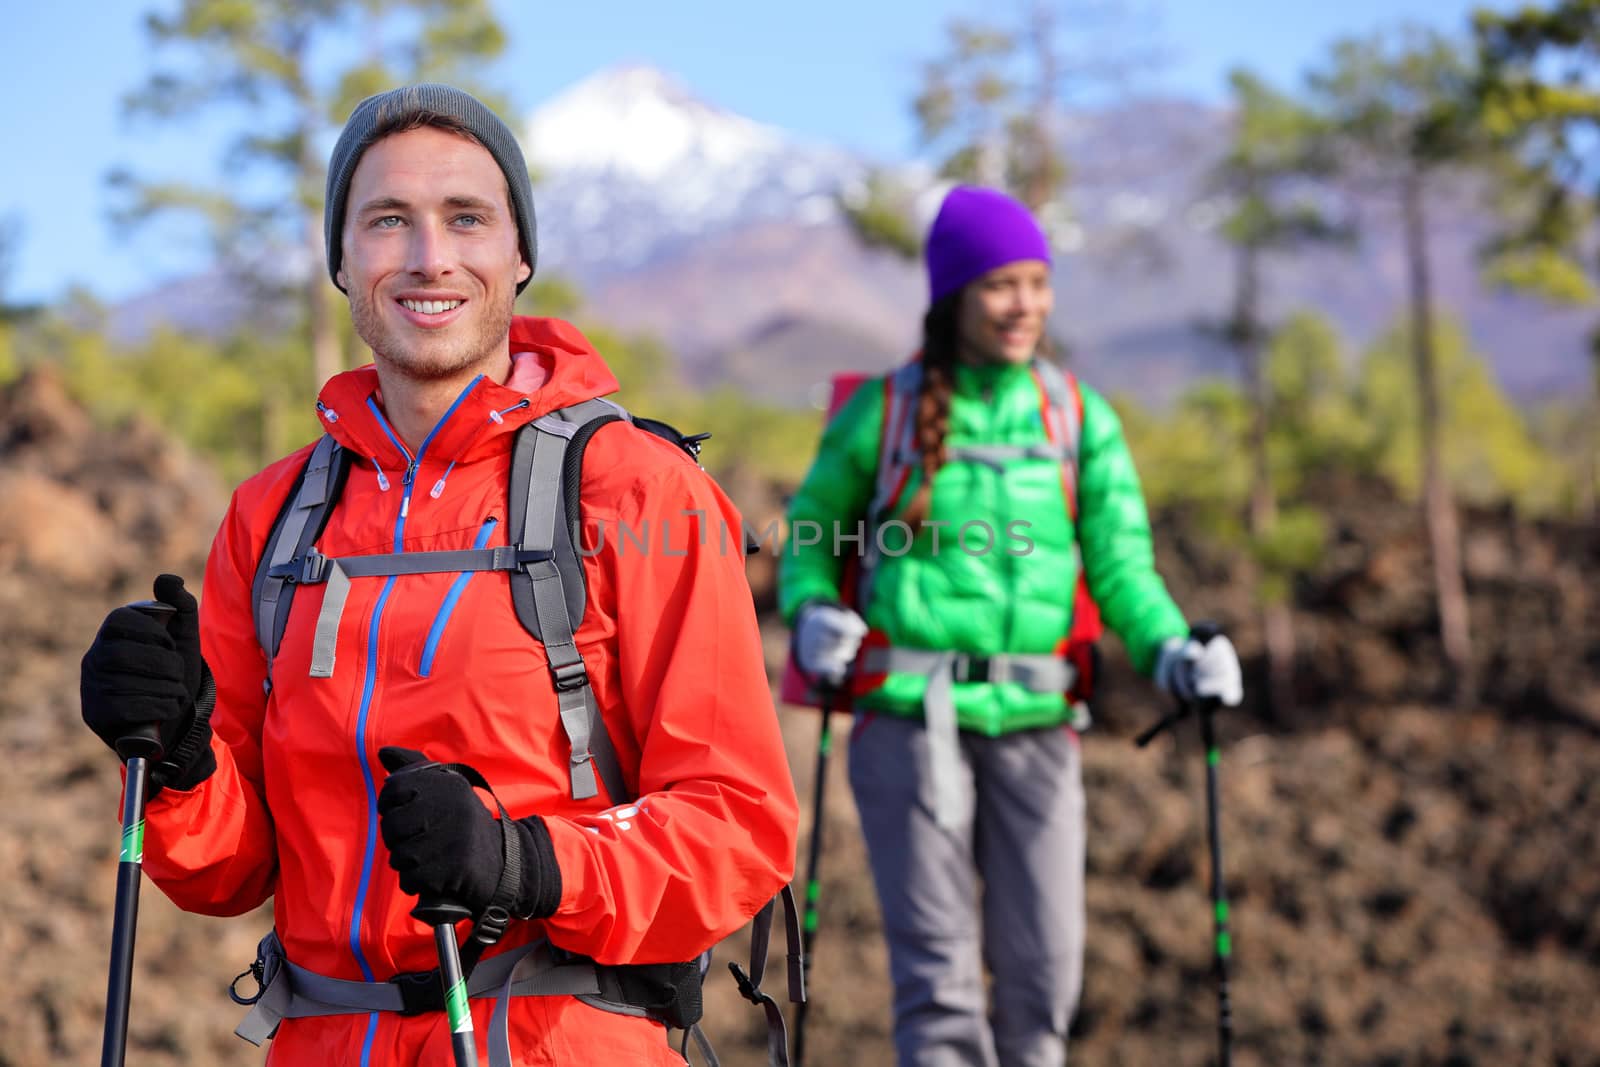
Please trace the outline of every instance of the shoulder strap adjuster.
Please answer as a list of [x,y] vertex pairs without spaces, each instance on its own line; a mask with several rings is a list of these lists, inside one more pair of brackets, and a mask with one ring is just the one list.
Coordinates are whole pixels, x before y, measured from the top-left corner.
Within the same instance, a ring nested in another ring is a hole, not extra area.
[[505,568],[510,569],[520,568],[526,570],[530,564],[550,561],[555,558],[554,550],[544,550],[528,549],[517,546],[506,546],[506,550],[514,553],[514,568]]
[[266,577],[280,579],[289,584],[318,584],[326,580],[332,560],[312,547],[308,549],[305,555],[292,558],[288,562],[268,569]]
[[552,663],[551,672],[556,690],[560,692],[567,692],[583,688],[588,685],[587,669],[582,660],[578,659],[573,662],[557,665]]

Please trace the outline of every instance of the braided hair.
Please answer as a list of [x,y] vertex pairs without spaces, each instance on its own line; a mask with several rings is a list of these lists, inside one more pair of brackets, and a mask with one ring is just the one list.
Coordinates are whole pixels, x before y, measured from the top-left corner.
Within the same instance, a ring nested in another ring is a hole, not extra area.
[[922,366],[923,371],[914,412],[913,441],[920,454],[922,480],[901,518],[916,528],[927,519],[930,511],[933,478],[947,461],[946,440],[949,430],[955,366],[959,358],[959,319],[962,291],[958,290],[931,304],[923,320]]

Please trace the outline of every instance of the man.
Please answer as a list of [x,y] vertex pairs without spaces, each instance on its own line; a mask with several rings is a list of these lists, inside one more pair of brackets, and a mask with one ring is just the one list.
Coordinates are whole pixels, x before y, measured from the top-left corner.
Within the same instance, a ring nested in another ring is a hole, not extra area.
[[[612,966],[685,962],[744,924],[792,875],[797,805],[779,736],[741,554],[705,526],[742,529],[737,511],[682,450],[623,421],[594,434],[581,469],[585,596],[572,642],[534,640],[514,607],[510,571],[454,569],[348,578],[300,586],[274,657],[262,650],[257,572],[276,518],[296,491],[311,445],[258,473],[236,491],[207,563],[203,609],[177,577],[162,576],[155,596],[178,610],[169,628],[127,607],[109,616],[83,662],[83,718],[109,745],[138,725],[156,724],[169,755],[153,774],[144,869],[181,908],[207,914],[238,914],[274,898],[275,933],[297,997],[317,999],[329,978],[361,1006],[319,1016],[286,1011],[268,1060],[274,1063],[436,1064],[449,1055],[445,1015],[369,1008],[364,991],[436,965],[428,928],[409,915],[421,896],[467,906],[476,917],[496,906],[515,917],[479,966],[520,953],[516,979],[561,963],[603,981],[601,995],[486,995],[472,1002],[480,1047],[498,1007],[509,1029],[501,1054],[516,1064],[681,1062],[638,1003],[618,1005]],[[324,562],[506,546],[513,441],[534,418],[615,390],[616,381],[585,338],[559,320],[512,317],[514,299],[535,271],[535,223],[527,170],[512,132],[476,99],[446,86],[395,89],[356,107],[331,157],[325,225],[330,270],[374,363],[330,379],[317,404],[324,428],[354,459],[316,546]],[[575,693],[597,711],[626,795],[610,784],[563,728]],[[467,776],[436,764],[464,764],[482,774],[513,822],[501,822]],[[619,544],[604,528],[650,529],[650,548]]]

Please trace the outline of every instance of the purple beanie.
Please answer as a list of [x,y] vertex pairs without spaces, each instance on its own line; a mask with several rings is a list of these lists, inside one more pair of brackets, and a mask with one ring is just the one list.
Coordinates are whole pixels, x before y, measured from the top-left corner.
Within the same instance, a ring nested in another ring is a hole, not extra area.
[[996,190],[969,186],[956,186],[946,195],[931,228],[924,250],[930,285],[930,305],[991,270],[1021,260],[1051,261],[1048,240],[1024,204]]

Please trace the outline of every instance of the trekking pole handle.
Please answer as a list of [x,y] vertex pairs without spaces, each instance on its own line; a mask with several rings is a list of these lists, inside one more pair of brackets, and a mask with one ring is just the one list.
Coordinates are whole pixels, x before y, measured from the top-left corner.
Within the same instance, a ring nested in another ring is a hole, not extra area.
[[421,900],[411,911],[411,915],[428,926],[453,925],[463,920],[472,918],[472,912],[463,905],[443,899],[430,898]]
[[[1204,712],[1214,712],[1218,704],[1217,698],[1206,697],[1192,700],[1179,699],[1177,705],[1136,737],[1135,742],[1138,747],[1144,747],[1159,734],[1197,710]],[[1204,620],[1195,622],[1190,628],[1189,638],[1205,646],[1223,633],[1222,627],[1214,621]]]
[[[133,758],[143,758],[152,762],[160,760],[165,754],[158,727],[152,723],[135,727],[117,740],[114,747],[119,757],[126,761]],[[143,600],[132,603],[127,606],[170,627],[171,620],[176,614],[176,608],[169,604],[156,600]]]

